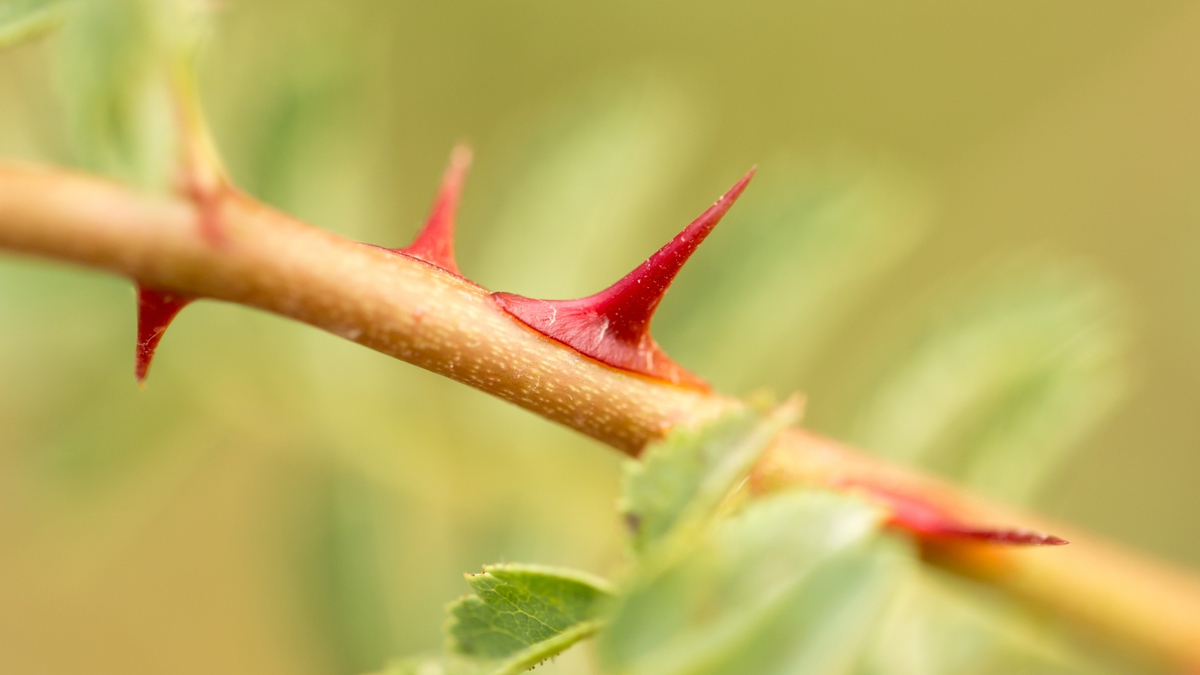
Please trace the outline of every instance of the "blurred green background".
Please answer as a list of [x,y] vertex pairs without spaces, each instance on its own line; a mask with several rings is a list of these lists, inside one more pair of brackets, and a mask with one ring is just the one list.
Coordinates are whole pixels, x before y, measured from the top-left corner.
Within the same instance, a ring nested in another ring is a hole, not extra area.
[[[659,341],[683,363],[732,393],[807,391],[809,426],[1197,569],[1200,562],[1200,86],[1200,12],[1194,3],[1155,0],[1137,3],[749,2],[342,2],[225,0],[198,59],[203,98],[233,177],[250,193],[322,227],[380,245],[406,245],[424,217],[451,145],[464,138],[477,149],[459,220],[459,265],[485,287],[553,298],[592,293],[632,268],[757,162],[759,176],[667,296],[655,326]],[[443,604],[468,590],[460,575],[495,561],[543,562],[613,575],[625,555],[614,504],[621,459],[608,449],[483,395],[312,329],[238,307],[201,302],[183,313],[163,342],[145,392],[133,383],[134,297],[128,281],[5,254],[0,259],[0,661],[4,672],[355,673],[379,667],[388,656],[439,648]],[[107,117],[80,113],[106,65],[73,54],[101,21],[83,24],[0,53],[0,156],[111,169],[112,159],[86,142]],[[589,672],[588,653],[576,650],[543,672]]]

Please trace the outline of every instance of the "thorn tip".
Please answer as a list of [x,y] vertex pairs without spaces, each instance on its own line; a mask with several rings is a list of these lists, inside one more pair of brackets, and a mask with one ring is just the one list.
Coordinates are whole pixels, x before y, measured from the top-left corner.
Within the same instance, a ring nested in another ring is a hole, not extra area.
[[194,298],[169,291],[150,288],[138,284],[137,333],[135,355],[135,376],[142,389],[158,344],[170,323]]
[[885,506],[889,510],[888,524],[907,531],[924,540],[952,540],[1019,546],[1059,546],[1069,544],[1067,540],[1053,535],[1023,528],[1017,528],[973,525],[965,522],[956,516],[921,498],[902,494],[888,488],[860,483],[845,485],[860,488],[871,498]]
[[453,148],[435,201],[423,228],[410,246],[394,250],[399,253],[422,260],[457,276],[462,276],[455,260],[454,249],[454,233],[455,219],[463,185],[473,158],[473,152],[467,144],[460,143]]

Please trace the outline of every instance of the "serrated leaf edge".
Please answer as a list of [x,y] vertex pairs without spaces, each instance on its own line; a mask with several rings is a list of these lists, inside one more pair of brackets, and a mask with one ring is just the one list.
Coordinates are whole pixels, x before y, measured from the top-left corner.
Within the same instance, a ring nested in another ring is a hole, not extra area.
[[546,659],[558,655],[581,640],[588,638],[596,634],[607,622],[601,618],[581,622],[551,638],[537,643],[517,653],[501,664],[491,675],[516,675],[530,669]]
[[[546,659],[561,653],[577,642],[595,635],[606,623],[605,619],[597,618],[580,622],[552,637],[529,646],[500,661],[490,675],[515,675],[530,669]],[[614,596],[617,592],[616,586],[606,579],[575,569],[535,564],[513,563],[483,565],[483,572],[465,575],[470,585],[472,579],[488,573],[502,580],[505,573],[526,573],[557,577],[588,586],[608,596]],[[449,615],[444,624],[447,640],[446,651],[452,653],[456,652],[458,643],[451,631],[457,620],[453,610],[469,601],[485,602],[475,593],[462,595],[446,605],[445,610]],[[476,660],[483,664],[493,660],[464,655],[464,658]]]
[[497,572],[521,572],[553,576],[571,580],[593,587],[607,594],[616,594],[616,586],[606,579],[580,570],[549,565],[522,563],[497,563],[499,564],[484,565],[482,569],[487,574],[493,574]]

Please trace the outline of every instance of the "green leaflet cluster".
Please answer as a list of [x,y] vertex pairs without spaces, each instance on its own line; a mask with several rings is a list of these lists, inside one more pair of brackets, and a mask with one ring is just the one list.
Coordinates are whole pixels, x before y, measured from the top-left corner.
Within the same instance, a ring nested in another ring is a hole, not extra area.
[[449,605],[447,655],[394,662],[386,675],[508,675],[523,672],[588,637],[597,637],[597,659],[602,672],[625,674],[684,674],[840,672],[854,665],[891,591],[896,568],[907,558],[890,542],[876,537],[883,518],[876,508],[854,498],[825,492],[792,492],[741,503],[737,489],[777,434],[799,416],[799,403],[790,402],[766,413],[747,408],[697,429],[680,430],[647,450],[642,461],[628,465],[621,507],[630,525],[633,561],[621,584],[614,585],[581,572],[530,565],[494,565],[466,578],[474,593]]
[[599,642],[599,656],[605,672],[634,674],[839,673],[854,665],[855,656],[870,636],[875,617],[888,598],[894,568],[903,558],[875,545],[880,519],[876,510],[851,498],[827,493],[790,493],[755,502],[736,515],[717,521],[705,535],[690,541],[671,542],[638,568]]
[[754,463],[777,434],[799,417],[799,403],[790,401],[765,416],[748,413],[732,415],[717,420],[699,430],[679,430],[663,441],[647,449],[641,462],[630,462],[626,467],[621,507],[631,531],[634,550],[643,552],[682,523],[700,523],[709,518],[734,487],[748,474]]

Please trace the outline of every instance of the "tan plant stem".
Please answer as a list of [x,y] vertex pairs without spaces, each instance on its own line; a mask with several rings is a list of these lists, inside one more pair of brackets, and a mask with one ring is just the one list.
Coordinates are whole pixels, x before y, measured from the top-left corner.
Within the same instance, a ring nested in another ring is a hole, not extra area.
[[[301,321],[502,398],[632,455],[671,427],[707,419],[741,403],[727,396],[679,387],[612,369],[538,334],[501,311],[484,289],[426,264],[316,229],[232,191],[199,206],[188,200],[148,196],[104,180],[54,169],[0,165],[0,248],[108,270],[156,288],[252,306]],[[914,471],[878,462],[800,429],[786,431],[757,468],[753,484],[764,490],[804,484],[839,487],[879,484],[935,502],[965,520],[983,524],[1043,527],[1074,541],[1071,546],[1047,549],[1000,548],[983,546],[927,547],[930,560],[983,580],[1120,638],[1178,666],[1200,670],[1200,583],[1184,573],[985,502]],[[200,219],[214,217],[220,228],[219,240],[201,237]]]
[[[196,209],[190,201],[143,196],[112,183],[76,174],[25,167],[0,167],[0,247],[109,270],[155,288],[252,306],[302,321],[384,353],[491,393],[632,454],[682,419],[715,413],[737,401],[615,371],[541,336],[498,309],[486,290],[424,263],[346,239],[304,224],[232,190]],[[215,208],[222,237],[216,243],[201,236],[199,219]]]

